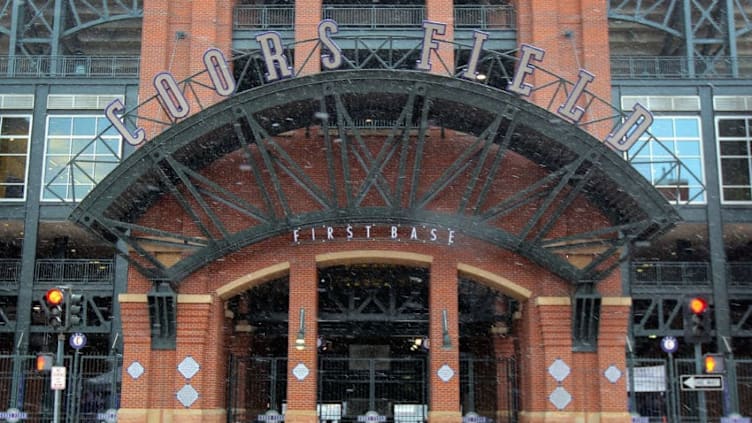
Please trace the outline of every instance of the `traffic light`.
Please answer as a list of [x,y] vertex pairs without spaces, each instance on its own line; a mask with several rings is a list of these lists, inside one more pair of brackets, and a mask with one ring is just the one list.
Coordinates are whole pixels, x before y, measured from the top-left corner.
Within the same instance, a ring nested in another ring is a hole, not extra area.
[[712,329],[711,318],[711,312],[708,301],[704,296],[692,296],[684,298],[683,311],[683,318],[684,338],[687,343],[704,343],[709,342],[712,338],[711,333]]
[[63,307],[65,300],[65,292],[60,288],[50,288],[45,295],[45,300],[49,311],[48,318],[48,323],[52,328],[59,329],[63,327],[64,323]]
[[66,304],[65,311],[65,320],[66,328],[76,327],[83,324],[83,302],[84,300],[82,295],[75,293],[70,289],[65,291],[66,296],[65,303]]
[[39,353],[36,357],[35,366],[36,370],[40,372],[46,371],[50,371],[50,370],[54,363],[54,356],[50,353]]
[[725,360],[723,354],[713,353],[708,353],[703,356],[703,365],[704,373],[711,374],[725,373]]

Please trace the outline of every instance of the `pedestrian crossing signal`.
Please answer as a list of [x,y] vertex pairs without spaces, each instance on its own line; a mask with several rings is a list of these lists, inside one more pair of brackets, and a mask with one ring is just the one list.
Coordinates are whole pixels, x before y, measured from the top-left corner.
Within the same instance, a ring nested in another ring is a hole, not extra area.
[[703,363],[704,373],[710,374],[714,374],[725,373],[725,360],[723,354],[705,354],[703,357]]
[[35,368],[39,372],[50,371],[54,363],[54,358],[52,354],[48,353],[41,353],[36,356]]

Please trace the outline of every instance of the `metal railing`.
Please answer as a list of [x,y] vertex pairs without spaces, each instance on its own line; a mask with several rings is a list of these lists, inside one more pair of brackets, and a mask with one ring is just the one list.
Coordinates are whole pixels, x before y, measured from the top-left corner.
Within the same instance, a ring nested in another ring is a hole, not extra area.
[[[395,28],[402,27],[419,28],[426,16],[426,10],[424,6],[385,5],[352,6],[324,5],[323,10],[323,18],[335,20],[341,28]],[[233,28],[238,30],[287,29],[293,29],[294,21],[294,6],[262,5],[242,5],[234,8]],[[513,7],[506,5],[493,6],[487,5],[464,5],[455,7],[454,11],[455,27],[460,28],[497,29],[513,29],[516,25],[516,16]]]
[[698,58],[690,59],[684,56],[679,57],[667,56],[621,56],[615,55],[610,58],[612,78],[631,79],[653,78],[678,79],[704,78],[708,77],[717,78],[728,78],[749,77],[752,73],[752,56]]
[[331,19],[337,22],[340,27],[372,28],[370,29],[403,27],[416,28],[420,27],[426,15],[425,7],[421,6],[403,6],[399,5],[379,6],[345,6],[325,5],[323,11],[323,17],[326,19]]
[[13,290],[17,289],[21,270],[21,259],[0,259],[0,290]]
[[631,286],[633,291],[637,290],[654,289],[664,287],[691,286],[710,286],[709,262],[631,262]]
[[233,28],[238,30],[259,29],[292,29],[294,24],[294,6],[260,5],[243,5],[235,7],[233,19]]
[[46,77],[79,78],[108,78],[139,77],[140,56],[18,56],[2,55],[0,59],[0,77],[19,78],[28,77],[39,78]]
[[35,278],[35,283],[67,283],[82,284],[86,283],[103,284],[112,284],[114,277],[114,261],[110,259],[41,259],[36,261]]
[[727,263],[727,278],[729,286],[733,288],[748,287],[752,287],[752,262],[734,262],[730,263]]
[[454,7],[454,25],[458,28],[489,29],[516,29],[516,16],[514,8],[508,5],[498,5],[494,6],[488,5],[463,5]]

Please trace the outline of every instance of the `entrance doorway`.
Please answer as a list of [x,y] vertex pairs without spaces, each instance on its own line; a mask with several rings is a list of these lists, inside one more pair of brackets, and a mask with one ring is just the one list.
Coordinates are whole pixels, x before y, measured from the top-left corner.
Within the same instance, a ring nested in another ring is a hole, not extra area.
[[[318,269],[317,294],[318,304],[316,349],[318,359],[317,414],[321,423],[385,422],[390,423],[419,423],[427,421],[430,407],[429,389],[430,382],[429,359],[432,348],[441,348],[441,339],[433,346],[429,338],[429,295],[430,269],[417,267],[373,264],[335,266]],[[295,343],[288,338],[289,306],[289,279],[284,277],[252,288],[229,300],[227,307],[232,313],[235,327],[234,347],[229,360],[228,413],[232,421],[266,421],[283,419],[287,401],[287,383],[290,371],[286,352]],[[515,333],[516,302],[493,288],[470,280],[460,279],[458,285],[460,369],[460,405],[463,415],[477,415],[476,421],[516,422],[519,403]]]
[[430,346],[428,339],[428,292],[429,274],[427,269],[392,265],[349,265],[319,269],[319,343],[319,388],[318,397],[320,420],[330,422],[387,421],[397,423],[411,423],[426,421],[428,406],[428,388],[427,359]]

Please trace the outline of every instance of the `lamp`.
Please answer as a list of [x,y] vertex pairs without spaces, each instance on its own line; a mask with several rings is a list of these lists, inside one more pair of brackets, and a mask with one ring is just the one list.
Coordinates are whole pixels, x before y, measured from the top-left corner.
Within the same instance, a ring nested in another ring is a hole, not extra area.
[[296,349],[301,350],[305,349],[305,310],[301,306],[299,316],[300,324],[299,329],[295,343],[296,345]]
[[445,308],[442,312],[442,337],[443,341],[442,346],[445,349],[451,349],[451,340],[449,335],[448,326],[447,310]]

